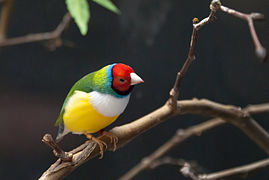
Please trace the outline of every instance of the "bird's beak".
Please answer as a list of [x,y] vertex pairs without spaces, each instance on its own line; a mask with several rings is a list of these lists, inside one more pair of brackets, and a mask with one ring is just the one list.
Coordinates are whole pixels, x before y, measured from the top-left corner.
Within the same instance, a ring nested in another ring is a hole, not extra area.
[[131,85],[135,85],[140,83],[144,83],[144,82],[136,73],[132,73],[130,74],[131,78]]

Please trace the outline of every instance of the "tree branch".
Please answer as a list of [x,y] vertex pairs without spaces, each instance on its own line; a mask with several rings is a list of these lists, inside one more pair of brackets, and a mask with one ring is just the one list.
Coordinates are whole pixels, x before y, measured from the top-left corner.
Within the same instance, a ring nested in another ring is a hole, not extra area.
[[[127,172],[120,178],[118,179],[123,180],[127,180],[132,179],[141,172],[148,168],[152,166],[153,163],[167,153],[172,149],[194,135],[200,135],[202,132],[218,126],[225,123],[223,120],[216,118],[197,125],[192,126],[184,130],[182,129],[178,129],[175,135],[156,150],[151,154],[148,156],[144,158],[135,166]],[[183,166],[184,162],[182,165]]]
[[[165,165],[174,165],[182,167],[186,161],[183,159],[178,159],[172,158],[168,156],[166,157],[162,157],[164,158],[157,159],[151,163],[149,167],[150,169],[154,169],[160,166]],[[193,168],[193,165],[192,166]]]
[[71,161],[73,157],[73,154],[71,153],[64,152],[55,142],[50,134],[45,134],[42,140],[42,142],[43,142],[52,148],[53,150],[54,155],[59,158],[63,161]]
[[262,14],[258,13],[252,13],[248,14],[242,13],[224,6],[220,6],[220,10],[224,12],[232,15],[239,18],[247,21],[248,23],[249,28],[255,47],[256,56],[263,61],[265,61],[267,57],[267,53],[266,49],[262,46],[257,35],[254,27],[253,20],[263,20],[264,18],[264,16]]
[[265,61],[267,57],[267,53],[266,49],[262,46],[258,38],[253,24],[253,20],[263,20],[264,18],[263,14],[257,13],[245,14],[229,8],[221,5],[221,4],[220,0],[212,0],[210,6],[210,11],[211,9],[209,16],[205,18],[201,21],[199,22],[198,18],[194,18],[193,21],[193,30],[192,32],[190,46],[187,59],[181,69],[178,73],[176,77],[176,80],[173,87],[170,92],[170,96],[169,103],[172,107],[174,110],[176,106],[176,100],[178,99],[179,93],[181,86],[181,82],[183,77],[189,68],[189,67],[191,63],[195,58],[195,49],[197,42],[198,36],[198,32],[202,27],[211,22],[215,20],[215,15],[218,10],[220,10],[229,14],[230,14],[247,21],[248,23],[251,35],[254,42],[256,55],[259,58],[264,62]]
[[[156,150],[150,155],[142,159],[140,163],[139,163],[123,175],[120,179],[121,180],[126,180],[134,178],[134,177],[142,171],[150,167],[152,163],[167,153],[172,149],[186,140],[191,137],[197,135],[201,135],[203,132],[213,128],[217,127],[227,122],[219,118],[215,118],[210,120],[209,120],[200,124],[192,126],[184,130],[185,129],[178,129],[175,135]],[[252,115],[260,113],[268,113],[269,111],[269,104],[261,104],[259,105],[251,105],[247,106],[244,110]]]
[[253,105],[248,105],[244,110],[251,114],[252,115],[263,113],[269,113],[269,108],[268,110],[269,104],[269,103],[263,103],[265,104]]
[[56,28],[56,29],[50,32],[39,33],[26,35],[24,36],[12,38],[6,39],[2,39],[4,40],[0,41],[0,47],[3,47],[17,45],[27,43],[29,43],[41,41],[45,41],[59,39],[64,30],[68,27],[69,23],[71,20],[72,19],[69,13],[66,13],[63,18],[59,25]]
[[269,168],[269,158],[259,161],[246,165],[233,168],[209,174],[195,175],[190,164],[189,163],[185,163],[185,164],[181,170],[181,173],[186,177],[188,177],[194,180],[213,180],[224,179],[234,177],[246,177],[249,173],[254,172],[261,169]]
[[[193,29],[188,57],[182,68],[178,74],[173,88],[170,92],[170,97],[166,104],[149,114],[133,122],[112,129],[111,132],[117,136],[119,140],[117,148],[119,148],[125,145],[137,136],[166,120],[174,116],[188,113],[191,114],[207,115],[207,116],[219,118],[238,127],[269,155],[269,135],[250,115],[250,113],[238,107],[228,105],[224,105],[207,100],[199,100],[197,99],[181,101],[177,101],[179,94],[182,79],[195,57],[194,56],[195,47],[197,42],[197,34],[199,29],[206,24],[212,21],[217,10],[221,8],[220,0],[212,0],[210,7],[211,11],[209,16],[201,21],[196,18],[193,19]],[[58,179],[64,177],[82,164],[98,155],[100,151],[98,146],[93,142],[88,141],[77,148],[77,152],[72,152],[72,160],[68,162],[63,161],[62,159],[58,159],[39,179]],[[113,144],[110,143],[110,139],[101,135],[100,139],[109,145],[106,150],[113,150]]]
[[[191,102],[189,108],[186,102],[185,107],[178,108],[179,112],[182,108],[188,108],[184,110],[186,113],[190,112],[194,114],[206,115],[216,117],[220,117],[224,120],[230,123],[239,128],[251,139],[258,145],[268,154],[269,154],[269,134],[252,118],[248,112],[244,111],[239,107],[231,106],[226,106],[206,100],[197,100],[197,104],[196,102],[194,106]],[[178,101],[178,106],[180,106],[179,102]]]
[[[198,172],[203,172],[205,171],[203,167],[202,167],[195,161],[190,161],[186,162],[184,159],[180,159],[172,158],[168,156],[162,158],[154,160],[152,163],[149,167],[151,169],[153,169],[163,165],[171,165],[180,167],[181,169],[181,172],[184,173],[184,168],[181,167],[183,167],[190,164],[192,172],[193,176],[192,177],[193,179],[198,178],[196,174],[198,174]],[[191,169],[186,169],[188,171]],[[187,172],[189,176],[189,174],[191,173]]]
[[[202,100],[195,99],[191,100],[177,101],[177,110],[172,112],[170,106],[166,104],[160,108],[137,120],[132,122],[112,129],[111,132],[115,134],[119,139],[117,147],[118,148],[122,147],[128,143],[137,136],[166,120],[174,116],[188,113],[189,114],[197,114],[220,117],[225,120],[229,118],[229,121],[242,121],[238,124],[244,123],[250,120],[241,115],[247,113],[243,110],[234,106],[218,104],[208,100]],[[71,152],[73,155],[72,161],[68,162],[64,162],[60,159],[54,164],[42,175],[40,179],[49,179],[62,178],[73,171],[82,164],[100,154],[99,147],[93,142],[87,142],[78,147],[80,150],[74,153]],[[259,144],[261,140],[266,138],[262,136],[268,137],[268,134],[257,123],[255,124],[248,125],[244,128],[261,128],[264,133],[256,135],[253,141]],[[105,136],[98,137],[103,141],[108,144],[108,150],[113,151],[113,145],[110,141],[110,139]],[[269,142],[261,141],[264,143],[262,147],[269,155]],[[265,104],[267,107],[269,110],[269,105]],[[92,151],[84,150],[88,148]],[[265,106],[261,108],[266,109]],[[256,130],[252,133],[255,134]]]
[[218,6],[212,1],[211,5],[210,7],[211,11],[208,17],[203,19],[200,23],[198,19],[199,18],[194,18],[193,21],[193,30],[192,32],[190,46],[187,58],[184,64],[181,69],[178,73],[176,77],[176,80],[173,87],[170,92],[170,97],[169,101],[168,101],[174,111],[176,107],[176,102],[178,98],[180,89],[181,87],[181,82],[191,63],[195,58],[195,49],[197,42],[198,37],[198,33],[199,29],[210,22],[212,22],[215,18],[215,16],[217,9]]
[[249,174],[257,171],[263,169],[269,168],[269,158],[262,160],[249,164],[237,167],[224,170],[208,174],[199,174],[198,172],[203,170],[203,168],[194,161],[191,161],[187,162],[183,159],[177,159],[169,157],[163,157],[152,162],[152,163],[149,168],[153,169],[160,166],[165,165],[172,165],[182,167],[180,171],[184,176],[193,180],[209,180],[228,179],[238,177],[244,178],[248,176]]

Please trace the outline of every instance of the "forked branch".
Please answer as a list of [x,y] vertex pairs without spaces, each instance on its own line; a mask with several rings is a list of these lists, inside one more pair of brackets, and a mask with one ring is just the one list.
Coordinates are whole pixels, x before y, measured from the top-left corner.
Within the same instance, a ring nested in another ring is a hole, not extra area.
[[255,47],[255,51],[258,58],[262,60],[263,63],[267,58],[267,53],[266,49],[262,46],[259,40],[254,27],[253,20],[263,20],[264,18],[263,14],[257,13],[252,13],[248,14],[242,13],[233,9],[231,9],[222,5],[221,4],[220,0],[212,0],[210,6],[210,11],[211,9],[209,16],[205,18],[199,22],[198,18],[194,18],[193,21],[193,28],[191,38],[190,46],[187,58],[184,64],[181,69],[178,73],[176,77],[176,80],[173,87],[170,92],[170,96],[169,103],[172,106],[173,110],[176,106],[175,105],[177,98],[178,100],[179,93],[181,86],[181,82],[183,77],[189,68],[189,67],[191,63],[195,58],[195,48],[197,43],[198,35],[198,31],[204,26],[209,23],[214,21],[216,12],[220,10],[224,12],[229,14],[234,15],[234,16],[247,21],[250,31]]
[[[140,173],[146,169],[150,168],[155,162],[157,160],[166,154],[172,149],[176,147],[185,141],[194,136],[199,135],[206,131],[222,125],[226,123],[227,122],[219,118],[215,118],[210,120],[209,120],[200,124],[192,126],[186,129],[178,129],[174,136],[170,139],[167,141],[151,154],[149,156],[145,157],[135,166],[123,175],[120,179],[120,180],[124,180],[133,179],[136,175]],[[247,112],[252,115],[260,113],[269,113],[269,104],[263,104],[259,105],[251,105],[243,109],[246,113]]]
[[249,28],[255,47],[256,56],[260,59],[262,60],[260,61],[265,61],[267,57],[267,53],[266,49],[262,46],[256,33],[253,20],[263,20],[264,18],[264,16],[262,14],[258,13],[249,13],[251,14],[242,13],[224,6],[220,6],[220,10],[224,12],[232,15],[239,18],[247,21],[248,23]]
[[246,165],[233,168],[224,170],[209,174],[205,174],[197,175],[195,173],[192,169],[192,165],[186,162],[181,170],[181,172],[184,176],[189,178],[193,180],[212,180],[227,179],[237,177],[245,178],[247,176],[251,173],[252,173],[261,169],[269,168],[269,158],[262,160]]
[[178,98],[181,86],[181,84],[183,77],[188,70],[192,61],[195,59],[195,48],[197,43],[198,37],[198,32],[201,27],[211,22],[215,19],[215,14],[217,10],[215,3],[212,3],[211,11],[208,17],[199,22],[198,18],[194,18],[193,21],[193,28],[191,37],[190,46],[187,58],[181,69],[178,73],[176,77],[176,80],[173,87],[170,92],[170,97],[168,102],[171,106],[173,110],[175,110],[176,104],[176,102]]
[[[246,134],[251,137],[253,141],[259,145],[263,150],[269,154],[269,141],[263,141],[268,137],[268,133],[260,126],[256,123],[252,123],[253,119],[247,119],[243,116],[246,112],[240,108],[235,106],[218,104],[208,100],[202,100],[195,99],[191,100],[177,101],[177,110],[172,112],[170,106],[166,104],[160,108],[139,119],[132,122],[112,129],[111,132],[115,134],[119,139],[117,146],[117,148],[123,147],[137,136],[148,130],[153,127],[165,121],[174,116],[185,114],[194,114],[205,115],[214,117],[216,116],[225,120],[237,122],[234,124],[247,124],[241,127],[242,130],[249,128],[253,130],[252,134],[255,134],[259,129],[264,133],[258,133],[257,136]],[[53,179],[61,177],[62,178],[70,173],[82,164],[91,159],[99,155],[99,146],[94,146],[97,145],[93,142],[87,141],[72,152],[68,152],[74,156],[70,162],[63,161],[59,159],[42,175],[40,179]],[[105,136],[98,137],[103,141],[108,144],[108,149],[105,150],[113,151],[113,145],[110,141],[110,139]],[[259,106],[263,109],[269,110],[269,104],[264,104],[267,108]]]
[[[251,116],[251,112],[231,105],[225,105],[213,102],[205,99],[199,100],[198,99],[179,101],[177,100],[179,95],[182,79],[194,58],[195,47],[197,43],[198,33],[199,29],[208,23],[214,20],[214,18],[216,11],[225,9],[227,7],[222,6],[219,0],[212,0],[210,7],[211,11],[208,17],[199,22],[198,18],[194,18],[193,23],[193,29],[188,56],[182,68],[178,74],[173,88],[170,92],[170,97],[167,103],[153,112],[148,114],[143,117],[128,124],[113,128],[111,132],[117,136],[119,140],[117,148],[123,147],[137,136],[166,120],[174,116],[185,114],[194,114],[205,115],[211,117],[218,118],[217,122],[213,121],[213,122],[203,124],[203,127],[201,131],[214,127],[223,123],[222,121],[228,122],[239,128],[253,141],[269,155],[269,135]],[[72,156],[71,160],[67,162],[61,156],[39,179],[61,179],[70,173],[82,164],[100,154],[99,147],[93,142],[88,141],[73,151],[69,152]],[[101,135],[100,139],[109,145],[106,150],[113,150],[113,144],[111,144],[109,139]],[[190,133],[188,135],[182,136],[178,142],[183,141],[194,134]],[[259,51],[261,46],[254,37],[254,42]],[[269,108],[267,103],[260,108],[268,110]],[[255,31],[251,30],[251,35],[253,36]],[[257,107],[253,108],[249,107],[251,109],[257,109]],[[63,151],[59,151],[63,156]],[[253,23],[250,27],[254,28]],[[255,19],[253,15],[251,20]],[[193,129],[189,132],[195,132]]]
[[69,13],[66,13],[63,18],[59,25],[56,28],[56,29],[50,32],[39,33],[26,35],[25,36],[10,38],[1,40],[0,43],[0,47],[3,47],[17,45],[21,44],[34,42],[43,41],[53,40],[60,39],[61,35],[68,26],[72,18],[71,17]]

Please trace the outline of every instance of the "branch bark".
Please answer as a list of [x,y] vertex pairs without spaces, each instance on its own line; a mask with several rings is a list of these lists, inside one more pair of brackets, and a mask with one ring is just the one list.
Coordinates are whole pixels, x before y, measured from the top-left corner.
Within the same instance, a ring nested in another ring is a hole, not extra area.
[[[252,134],[255,134],[257,128],[262,130],[263,133],[259,133],[253,137],[253,141],[257,143],[263,150],[269,154],[269,140],[267,132],[261,127],[256,123],[249,123],[250,120],[243,115],[248,113],[241,109],[241,108],[229,105],[224,105],[220,104],[204,99],[201,100],[195,99],[192,100],[185,100],[177,102],[177,111],[172,111],[170,106],[166,103],[165,105],[149,114],[137,120],[132,122],[112,129],[111,132],[115,134],[119,139],[117,147],[118,148],[122,147],[139,135],[153,127],[170,118],[177,115],[187,114],[198,114],[211,116],[215,116],[236,124],[247,124],[246,126],[242,126],[242,130],[250,128],[253,130]],[[60,179],[64,177],[70,173],[82,164],[91,159],[99,155],[99,147],[95,143],[91,141],[86,142],[76,149],[80,149],[74,152],[68,152],[73,154],[72,161],[68,162],[63,161],[59,158],[39,179]],[[98,137],[103,141],[108,144],[108,149],[105,150],[113,151],[113,145],[110,141],[110,139],[104,136]],[[264,105],[268,108],[263,107],[263,109],[269,109],[268,103]],[[259,145],[261,141],[263,146]],[[267,137],[267,141],[262,141],[266,139]],[[250,117],[249,115],[246,117]],[[91,151],[87,150],[90,149]]]
[[59,25],[56,28],[56,29],[50,32],[39,33],[26,35],[24,36],[12,38],[0,40],[0,47],[3,47],[17,45],[27,43],[29,43],[41,41],[45,41],[59,39],[64,30],[67,28],[71,20],[72,19],[70,14],[68,13],[66,13],[63,18]]
[[262,14],[258,13],[252,13],[248,14],[240,12],[230,8],[224,6],[220,6],[220,10],[224,12],[232,15],[239,18],[247,21],[248,23],[249,28],[251,36],[253,40],[255,47],[256,56],[260,59],[262,60],[262,62],[266,60],[267,58],[267,53],[266,49],[262,46],[260,42],[256,32],[255,29],[254,25],[253,20],[263,20],[264,18],[264,16]]
[[168,101],[174,111],[176,108],[176,102],[178,98],[181,86],[181,84],[183,77],[188,70],[193,60],[195,60],[195,48],[197,43],[198,37],[198,33],[199,29],[210,22],[211,22],[215,19],[215,15],[217,10],[215,3],[212,3],[211,11],[208,17],[203,19],[200,23],[198,19],[199,18],[194,18],[193,21],[193,28],[191,38],[190,46],[187,58],[181,69],[177,74],[175,82],[173,87],[170,92],[170,96],[169,101]]
[[189,138],[195,135],[200,135],[202,132],[221,125],[225,123],[223,120],[216,118],[197,125],[192,126],[184,130],[182,129],[178,129],[175,135],[156,150],[151,154],[148,156],[144,158],[136,165],[122,176],[119,180],[127,180],[132,179],[137,175],[146,169],[147,169],[152,166],[156,160],[157,160],[174,148]]
[[197,162],[193,161],[188,161],[188,162],[183,159],[177,159],[169,157],[164,157],[154,161],[151,163],[149,168],[152,169],[164,165],[172,165],[181,167],[180,171],[184,176],[193,180],[212,180],[225,179],[236,178],[234,177],[241,178],[245,178],[251,173],[253,173],[259,170],[269,168],[269,158],[262,160],[249,164],[232,168],[212,173],[208,174],[203,174],[199,173],[199,171],[203,171],[204,168],[197,164]]
[[[121,180],[125,180],[132,179],[138,174],[144,170],[150,167],[153,162],[160,158],[167,153],[172,149],[186,140],[196,135],[201,135],[203,132],[222,125],[226,123],[227,122],[219,118],[215,118],[210,120],[209,120],[200,124],[192,126],[184,130],[185,129],[178,129],[175,135],[156,150],[150,155],[144,158],[135,166],[123,175],[120,179]],[[251,105],[247,106],[244,110],[245,111],[252,115],[260,113],[268,113],[269,109],[269,104],[262,104],[258,105]]]
[[194,180],[211,180],[226,179],[234,177],[245,177],[250,173],[254,172],[261,169],[269,168],[269,158],[259,161],[246,165],[233,168],[216,172],[214,173],[209,174],[195,175],[190,164],[186,163],[185,164],[183,168],[182,167],[181,172],[184,176]]

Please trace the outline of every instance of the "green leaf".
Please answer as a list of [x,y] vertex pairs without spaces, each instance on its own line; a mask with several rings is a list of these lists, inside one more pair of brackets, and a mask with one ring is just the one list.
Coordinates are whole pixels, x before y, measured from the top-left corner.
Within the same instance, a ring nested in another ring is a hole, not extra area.
[[94,2],[107,9],[117,14],[118,14],[122,13],[120,11],[111,0],[93,0]]
[[86,35],[88,30],[88,23],[90,18],[90,14],[89,5],[87,1],[88,0],[66,0],[67,9],[68,9],[71,15],[74,19],[82,35]]

